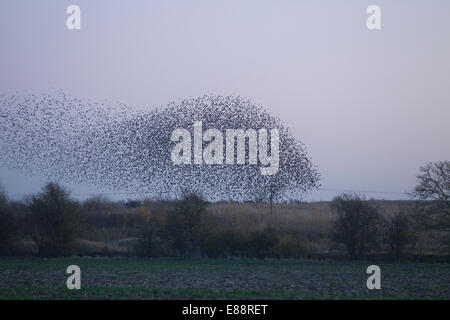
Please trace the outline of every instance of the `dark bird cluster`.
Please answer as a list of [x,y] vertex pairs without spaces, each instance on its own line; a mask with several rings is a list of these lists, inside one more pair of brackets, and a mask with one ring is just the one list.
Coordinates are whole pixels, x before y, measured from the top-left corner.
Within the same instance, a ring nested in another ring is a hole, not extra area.
[[[261,107],[242,97],[209,95],[189,99],[147,112],[138,111],[124,105],[110,105],[77,99],[58,91],[56,95],[17,94],[0,96],[0,162],[7,167],[31,174],[40,174],[53,181],[87,183],[123,192],[152,195],[162,195],[168,198],[178,197],[185,190],[199,192],[211,200],[266,201],[300,196],[313,188],[318,187],[319,175],[307,154],[304,145],[293,136],[280,120],[272,116]],[[203,121],[203,131],[212,128],[223,130],[236,128],[243,129],[275,128],[279,130],[279,171],[274,175],[261,175],[259,167],[254,165],[228,165],[224,164],[204,165],[174,165],[171,159],[171,151],[175,143],[171,141],[172,130],[183,127],[192,132],[194,121]]]

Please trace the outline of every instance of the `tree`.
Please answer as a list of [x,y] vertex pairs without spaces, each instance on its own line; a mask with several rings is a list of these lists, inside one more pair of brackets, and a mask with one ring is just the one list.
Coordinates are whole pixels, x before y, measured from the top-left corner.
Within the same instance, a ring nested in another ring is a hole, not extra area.
[[176,203],[171,216],[171,220],[169,230],[174,243],[174,247],[182,252],[192,255],[198,251],[200,246],[200,239],[206,228],[206,209],[207,203],[202,196],[193,192],[186,191],[183,195],[183,198]]
[[107,215],[112,213],[114,204],[109,200],[109,199],[102,195],[94,195],[89,198],[82,203],[82,211],[89,215]]
[[9,253],[15,237],[17,233],[16,222],[14,218],[14,209],[0,185],[0,255],[7,254]]
[[357,260],[364,254],[374,248],[377,243],[378,229],[378,223],[380,219],[377,208],[371,203],[362,199],[359,196],[350,194],[344,194],[334,199],[331,204],[332,210],[337,214],[337,218],[333,226],[333,239],[338,243],[344,244],[351,259]]
[[53,256],[61,254],[66,250],[68,245],[74,240],[81,228],[82,221],[80,207],[78,203],[70,198],[69,192],[61,186],[55,183],[48,183],[43,187],[42,192],[31,197],[28,204],[28,221],[27,225],[28,233],[35,242],[38,248],[40,256]]
[[420,168],[420,172],[417,176],[418,183],[411,195],[411,196],[417,200],[414,212],[417,221],[422,228],[448,232],[450,232],[450,161],[440,161],[434,163],[430,162]]
[[404,213],[398,212],[392,216],[388,217],[383,220],[383,240],[388,247],[391,255],[395,259],[400,259],[402,256],[407,245],[413,241],[415,236],[409,217]]
[[154,204],[152,210],[142,206],[138,211],[139,215],[138,232],[139,238],[136,246],[136,250],[139,255],[147,257],[163,255],[170,255],[170,244],[167,240],[166,233],[166,222],[167,224],[165,207],[159,202]]

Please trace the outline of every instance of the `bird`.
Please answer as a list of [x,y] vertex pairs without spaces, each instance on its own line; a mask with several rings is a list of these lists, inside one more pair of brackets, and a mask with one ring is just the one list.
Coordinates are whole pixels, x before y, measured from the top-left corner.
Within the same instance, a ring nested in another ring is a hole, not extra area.
[[[42,175],[50,181],[87,183],[119,192],[161,195],[180,195],[187,190],[197,192],[211,200],[255,201],[259,199],[281,199],[303,194],[319,186],[320,174],[306,151],[306,147],[279,118],[272,116],[267,109],[247,98],[230,95],[226,96],[209,94],[197,97],[190,97],[145,111],[139,110],[123,103],[112,104],[104,102],[84,101],[60,90],[53,94],[22,93],[0,94],[0,164],[30,175]],[[276,128],[279,133],[279,170],[274,176],[262,176],[258,166],[217,164],[211,165],[175,165],[171,160],[171,151],[175,143],[170,140],[171,132],[177,128],[193,129],[194,121],[202,121],[204,130],[214,128],[223,131],[227,129]]]

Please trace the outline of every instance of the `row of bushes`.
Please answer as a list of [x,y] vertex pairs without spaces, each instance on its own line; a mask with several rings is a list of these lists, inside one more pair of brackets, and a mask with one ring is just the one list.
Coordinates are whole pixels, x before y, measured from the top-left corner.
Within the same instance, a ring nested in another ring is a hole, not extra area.
[[334,223],[332,231],[332,238],[335,242],[344,246],[350,258],[356,260],[373,251],[382,249],[388,252],[392,257],[397,259],[401,258],[406,248],[409,244],[413,243],[416,238],[417,229],[411,217],[403,212],[398,212],[393,215],[385,217],[381,215],[375,202],[365,200],[358,196],[353,194],[343,194],[332,201],[331,206],[337,217]]
[[[177,202],[172,210],[154,215],[149,214],[146,220],[140,224],[140,254],[148,256],[155,256],[168,254],[181,255],[201,255],[211,257],[241,256],[262,258],[267,257],[290,258],[308,257],[312,251],[311,241],[304,234],[266,227],[252,232],[243,232],[238,229],[226,229],[215,224],[212,218],[205,209],[206,203],[198,196],[194,194],[188,194],[181,200]],[[416,229],[411,217],[404,213],[400,212],[387,217],[382,216],[373,201],[367,201],[355,195],[344,194],[332,201],[331,206],[336,215],[330,234],[330,240],[334,241],[336,247],[343,246],[351,259],[358,259],[372,252],[381,253],[388,253],[392,258],[400,259],[409,245],[413,244],[416,239]]]
[[269,228],[261,231],[256,231],[249,234],[244,234],[232,231],[213,232],[201,239],[200,246],[201,250],[206,256],[214,258],[234,256],[254,257],[261,258],[267,257],[282,258],[302,258],[306,257],[310,254],[311,250],[309,241],[303,235],[290,234],[278,232],[273,229]]
[[[58,184],[50,183],[43,188],[42,192],[31,197],[27,201],[11,203],[4,194],[0,192],[0,254],[17,254],[13,244],[19,240],[27,239],[35,244],[39,255],[46,256],[87,253],[110,253],[110,248],[107,244],[91,250],[84,250],[80,248],[101,239],[105,243],[114,240],[104,236],[99,239],[95,236],[101,231],[114,230],[118,235],[115,240],[132,239],[128,253],[143,256],[189,256],[228,257],[232,256],[251,257],[301,258],[310,256],[317,239],[299,231],[277,229],[275,226],[266,225],[253,231],[221,225],[208,208],[208,204],[199,194],[185,193],[180,201],[132,201],[119,203],[109,201],[101,197],[94,197],[82,203],[72,200],[68,192]],[[331,206],[335,215],[334,223],[328,233],[327,238],[338,248],[345,249],[351,259],[357,259],[372,252],[381,252],[388,253],[395,258],[401,258],[408,246],[414,243],[416,236],[416,228],[410,216],[404,213],[398,213],[387,217],[380,214],[375,202],[362,199],[354,195],[345,194],[332,201]]]

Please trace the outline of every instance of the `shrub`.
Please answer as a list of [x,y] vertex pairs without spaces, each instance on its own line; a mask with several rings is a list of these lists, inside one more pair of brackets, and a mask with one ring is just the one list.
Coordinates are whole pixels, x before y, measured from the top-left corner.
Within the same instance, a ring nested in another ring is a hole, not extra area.
[[273,249],[277,242],[277,235],[275,230],[271,228],[267,228],[261,231],[251,232],[250,239],[248,245],[249,254],[254,257],[261,258],[267,257],[273,255]]
[[142,202],[139,200],[130,200],[130,199],[125,203],[125,207],[131,209],[133,209],[138,208],[142,206]]
[[279,258],[302,258],[308,256],[310,253],[310,246],[309,242],[305,237],[300,235],[284,234],[280,234],[278,237],[278,242],[274,249],[275,255]]
[[227,257],[232,255],[229,247],[226,241],[223,233],[219,232],[214,232],[212,233],[208,233],[207,235],[203,236],[200,242],[200,249],[202,253],[208,257],[212,258]]
[[227,230],[210,232],[202,238],[201,245],[201,252],[205,255],[213,258],[238,256],[262,258],[268,257],[287,258],[302,258],[307,256],[310,252],[310,245],[308,240],[303,235],[281,232],[271,228],[267,228],[260,231],[252,232],[248,236],[237,230]]
[[200,242],[201,246],[200,248],[202,253],[203,254],[209,257],[216,258],[220,257],[241,256],[246,254],[245,251],[249,241],[249,238],[243,235],[241,232],[232,230],[223,230],[225,231],[212,232],[208,232],[204,234]]

